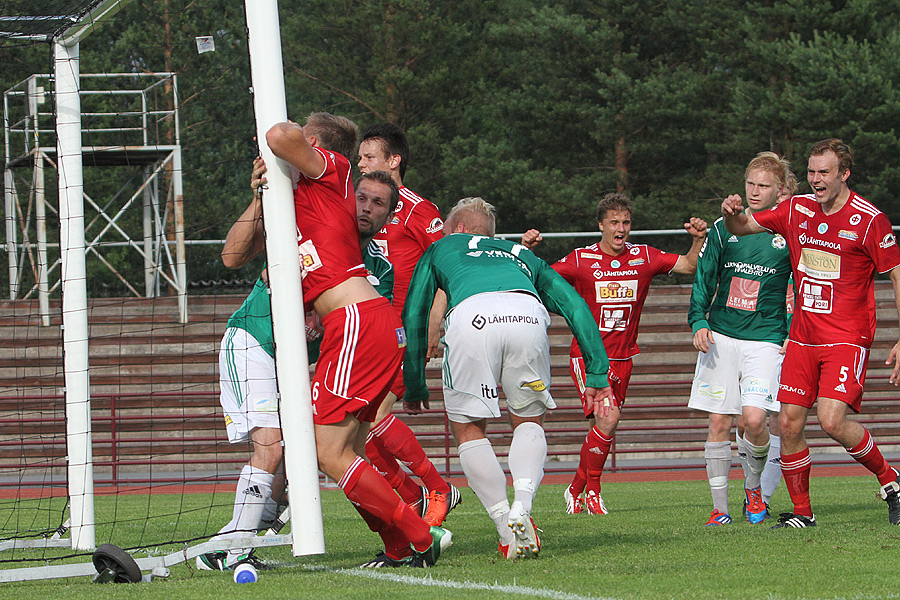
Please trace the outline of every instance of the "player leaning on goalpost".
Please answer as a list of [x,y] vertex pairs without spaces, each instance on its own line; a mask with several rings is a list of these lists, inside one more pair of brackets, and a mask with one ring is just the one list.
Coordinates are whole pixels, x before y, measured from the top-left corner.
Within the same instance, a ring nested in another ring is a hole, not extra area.
[[451,533],[439,527],[431,527],[394,493],[393,487],[364,460],[362,450],[369,427],[400,367],[406,340],[402,325],[390,303],[375,290],[367,278],[359,245],[355,203],[347,156],[355,150],[358,130],[351,120],[326,113],[312,113],[303,127],[290,121],[274,125],[265,136],[271,151],[299,172],[294,192],[305,309],[313,308],[320,317],[324,330],[320,355],[312,385],[313,414],[319,469],[336,481],[368,525],[380,535],[385,545],[384,555],[394,563],[411,566],[431,566],[451,541]]
[[[795,510],[782,514],[776,528],[816,526],[809,495],[810,455],[804,432],[809,410],[817,403],[817,417],[823,430],[877,477],[888,509],[890,523],[900,526],[900,485],[897,471],[889,466],[868,431],[862,425],[847,419],[848,410],[859,412],[868,358],[875,331],[874,272],[889,273],[900,312],[900,253],[889,221],[881,211],[847,187],[853,164],[853,153],[849,146],[838,139],[827,139],[814,144],[809,151],[807,179],[814,193],[794,197],[769,210],[747,216],[739,195],[728,196],[721,206],[727,230],[736,236],[765,232],[780,233],[788,242],[795,279],[795,308],[784,359],[778,397],[781,403],[782,471]],[[891,348],[886,364],[895,363],[889,380],[896,385],[900,382],[900,341]]]
[[[247,299],[229,320],[219,357],[221,397],[230,442],[237,443],[250,439],[253,444],[253,455],[242,471],[237,488],[232,520],[221,529],[216,538],[250,536],[258,529],[266,527],[282,510],[277,501],[281,499],[284,487],[280,423],[278,413],[271,311],[268,287],[264,277],[260,277]],[[364,263],[371,283],[380,294],[390,299],[393,287],[393,268],[372,239],[394,212],[400,194],[388,173],[377,171],[361,177],[356,186],[357,219]],[[265,183],[265,163],[259,157],[255,162],[250,185],[254,192],[252,202],[229,231],[222,253],[223,263],[230,268],[239,268],[261,253],[264,242],[261,207],[261,188]],[[267,568],[247,548],[207,553],[196,558],[198,569],[231,570],[241,563],[249,562],[258,568]],[[309,349],[311,362],[315,361],[319,352],[318,343],[312,342]]]

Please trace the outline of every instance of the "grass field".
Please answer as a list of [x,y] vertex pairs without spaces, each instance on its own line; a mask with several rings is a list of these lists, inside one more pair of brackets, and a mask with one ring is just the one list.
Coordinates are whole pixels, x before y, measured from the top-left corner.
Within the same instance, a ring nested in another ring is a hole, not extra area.
[[[604,486],[604,498],[611,511],[608,516],[564,515],[561,486],[542,486],[533,513],[542,533],[543,549],[539,560],[507,561],[496,552],[496,532],[471,490],[463,489],[463,502],[445,523],[454,533],[454,545],[434,568],[365,571],[354,568],[378,550],[378,537],[369,531],[339,491],[323,491],[327,555],[294,558],[287,547],[264,549],[259,556],[279,568],[262,573],[259,583],[238,587],[227,573],[200,572],[184,564],[173,567],[170,578],[149,583],[95,585],[86,577],[47,581],[0,584],[0,598],[23,600],[58,598],[100,600],[110,598],[220,600],[224,597],[279,599],[322,598],[411,600],[473,598],[545,598],[568,600],[595,598],[642,599],[862,599],[900,597],[900,527],[888,525],[885,503],[876,495],[877,485],[872,477],[812,478],[812,492],[819,528],[803,530],[774,530],[740,521],[740,482],[731,483],[732,513],[736,523],[726,527],[703,528],[711,508],[706,481],[613,483]],[[773,511],[788,510],[789,504],[783,484],[773,500]],[[125,498],[119,498],[117,510],[124,511]],[[143,499],[134,496],[135,511]],[[203,504],[201,495],[189,504]]]

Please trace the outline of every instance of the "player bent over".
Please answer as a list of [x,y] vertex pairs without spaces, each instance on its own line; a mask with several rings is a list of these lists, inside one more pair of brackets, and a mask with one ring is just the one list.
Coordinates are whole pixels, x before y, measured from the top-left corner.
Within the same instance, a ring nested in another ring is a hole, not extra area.
[[[280,514],[282,508],[273,498],[281,499],[284,486],[280,422],[278,412],[270,299],[266,281],[261,277],[244,303],[229,320],[219,357],[221,397],[230,441],[236,443],[252,439],[254,450],[250,462],[242,471],[237,490],[232,520],[219,531],[217,538],[245,536],[266,527]],[[374,172],[362,177],[356,186],[357,216],[361,246],[369,280],[378,292],[390,300],[393,287],[393,268],[371,239],[392,215],[399,197],[398,189],[386,172]],[[239,268],[263,251],[263,241],[260,186],[266,184],[264,160],[257,158],[251,180],[254,197],[249,207],[230,230],[222,253],[223,261],[228,268]],[[197,558],[198,569],[230,570],[242,562],[251,562],[258,568],[267,568],[246,549],[206,553]],[[311,363],[319,354],[319,343],[312,342],[309,349]]]
[[[393,123],[386,122],[370,126],[363,131],[360,142],[358,167],[363,174],[379,170],[389,172],[399,189],[400,200],[395,216],[374,235],[376,242],[394,266],[395,280],[393,304],[398,316],[402,314],[410,279],[418,260],[429,245],[441,237],[443,223],[438,209],[434,204],[403,185],[402,179],[409,163],[410,151],[406,134]],[[379,470],[407,503],[416,508],[430,525],[441,525],[447,515],[461,500],[459,490],[444,480],[427,456],[410,428],[391,413],[393,403],[404,395],[402,372],[397,378],[380,408],[366,444],[366,453],[375,468]],[[441,293],[433,312],[429,334],[429,349],[437,346],[440,322],[446,303]],[[425,487],[418,486],[399,465],[398,460],[420,478]],[[419,412],[413,405],[403,404],[407,412]]]
[[350,120],[325,113],[311,113],[303,127],[291,121],[274,125],[265,136],[272,152],[299,172],[294,194],[305,309],[314,308],[324,328],[320,355],[312,384],[313,413],[319,468],[339,485],[372,530],[381,536],[390,565],[429,566],[438,559],[441,549],[450,545],[450,533],[438,527],[430,527],[394,493],[388,482],[364,460],[362,451],[368,428],[400,367],[406,338],[399,319],[387,299],[381,297],[368,280],[359,245],[356,206],[347,157],[356,147],[357,128]]
[[[874,272],[889,273],[896,299],[900,302],[900,252],[888,218],[877,208],[847,187],[853,163],[852,149],[839,139],[827,139],[813,145],[809,152],[807,175],[813,194],[795,196],[772,209],[751,215],[744,214],[740,195],[728,196],[721,206],[727,230],[738,236],[767,231],[782,234],[788,243],[794,272],[796,302],[779,385],[782,472],[794,506],[792,513],[783,513],[776,528],[816,526],[809,493],[811,459],[804,432],[809,411],[815,403],[820,426],[830,437],[845,447],[851,456],[875,475],[887,504],[890,524],[900,524],[900,485],[897,471],[889,466],[868,431],[862,425],[847,419],[848,410],[860,410],[868,356],[875,332]],[[895,364],[889,381],[900,384],[899,341],[891,350],[886,362]]]
[[[786,294],[790,270],[790,259],[786,241],[781,235],[761,234],[739,238],[728,233],[721,218],[714,223],[701,252],[692,290],[688,321],[693,331],[693,344],[699,353],[688,408],[709,412],[709,431],[704,453],[714,507],[706,526],[724,525],[732,522],[728,506],[728,475],[732,464],[731,431],[736,415],[743,415],[743,436],[738,438],[742,463],[746,460],[745,511],[749,523],[760,523],[767,517],[767,507],[762,494],[761,478],[770,451],[770,437],[767,423],[768,415],[779,413],[778,382],[782,359],[782,345],[787,336]],[[772,152],[762,152],[751,161],[745,171],[745,188],[748,204],[747,215],[774,207],[788,179],[789,163]]]
[[[547,308],[564,316],[584,349],[587,374],[585,397],[596,415],[601,418],[609,412],[611,395],[606,378],[608,363],[599,333],[584,300],[551,268],[522,245],[494,238],[495,222],[494,207],[480,198],[465,198],[452,209],[444,226],[445,236],[426,250],[413,275],[404,315],[409,341],[404,371],[408,402],[421,402],[428,398],[425,374],[428,311],[437,288],[446,291],[449,307],[444,319],[443,388],[445,407],[457,445],[461,465],[470,485],[496,525],[500,539],[499,551],[508,558],[538,556],[540,543],[531,515],[533,500],[543,476],[547,447],[542,423],[546,409],[556,407],[548,391],[550,380],[548,328],[550,319]],[[514,500],[511,507],[507,496],[506,477],[486,434],[487,420],[500,417],[498,384],[502,385],[514,432],[508,461],[514,489]]]
[[[610,193],[601,199],[597,207],[597,216],[601,239],[599,243],[576,249],[552,266],[584,298],[592,312],[610,360],[609,381],[613,395],[613,405],[607,415],[597,420],[584,396],[585,383],[583,349],[575,338],[570,348],[570,369],[572,377],[578,387],[590,429],[580,451],[580,459],[573,481],[564,492],[567,513],[605,514],[608,510],[601,496],[601,475],[612,445],[632,372],[632,358],[640,352],[636,342],[641,313],[653,276],[664,273],[693,274],[699,252],[705,238],[707,223],[701,219],[693,218],[684,227],[692,236],[692,247],[686,255],[667,253],[646,245],[627,242],[632,222],[632,203],[624,194]],[[523,238],[523,243],[531,247],[541,240],[538,230],[530,230]],[[580,497],[586,491],[584,502]]]

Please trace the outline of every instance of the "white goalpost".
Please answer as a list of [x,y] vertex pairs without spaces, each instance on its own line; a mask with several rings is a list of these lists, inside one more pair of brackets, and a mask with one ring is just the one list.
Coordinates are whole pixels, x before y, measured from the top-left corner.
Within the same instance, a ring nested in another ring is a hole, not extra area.
[[263,196],[263,205],[269,278],[270,282],[277,376],[284,443],[285,466],[293,532],[292,549],[294,555],[321,554],[325,551],[308,369],[296,367],[308,364],[295,214],[289,165],[274,157],[265,142],[265,134],[270,127],[287,119],[277,0],[245,0],[257,136],[262,157],[268,166],[268,189]]
[[[236,538],[211,540],[206,529],[209,519],[193,532],[170,538],[184,547],[166,554],[160,542],[162,554],[135,559],[119,547],[97,543],[117,539],[108,533],[118,525],[103,513],[102,499],[95,504],[95,484],[103,485],[104,469],[122,468],[103,451],[109,435],[114,453],[117,436],[127,437],[129,432],[116,433],[114,428],[123,426],[114,414],[97,415],[97,400],[106,411],[103,387],[97,365],[89,364],[89,350],[93,353],[94,302],[88,300],[85,186],[83,163],[86,152],[83,138],[80,40],[127,4],[129,0],[98,0],[81,4],[92,7],[85,19],[52,38],[56,113],[56,165],[59,183],[59,235],[62,351],[64,398],[66,492],[68,517],[53,537],[0,540],[0,550],[71,547],[78,554],[94,551],[92,563],[54,564],[50,559],[30,558],[18,560],[43,562],[43,566],[0,569],[0,582],[46,579],[98,574],[100,581],[150,579],[140,570],[167,577],[168,567],[215,551],[290,545],[293,556],[325,553],[324,533],[310,389],[296,224],[290,166],[273,156],[264,141],[267,129],[287,119],[277,0],[245,0],[257,139],[268,168],[268,188],[263,197],[267,255],[285,468],[291,527],[289,534],[279,534],[277,527],[258,535],[253,531]],[[180,175],[172,184],[176,212],[181,210],[180,147],[171,165]],[[179,277],[183,292],[185,280],[184,231],[177,230]],[[156,458],[152,440],[139,442],[141,458],[132,464],[145,465]],[[142,407],[150,406],[169,390],[148,388]],[[144,474],[148,504],[152,504],[155,472]],[[42,295],[40,313],[43,327],[51,324],[46,295]],[[186,299],[177,298],[181,329],[186,328]],[[219,440],[201,440],[214,448],[196,451],[215,454]],[[58,463],[47,460],[48,469],[58,468]],[[195,394],[211,394],[199,386]],[[95,374],[92,399],[91,368]],[[219,483],[219,470],[211,478]],[[100,466],[96,480],[95,459]],[[115,394],[124,398],[130,391]]]

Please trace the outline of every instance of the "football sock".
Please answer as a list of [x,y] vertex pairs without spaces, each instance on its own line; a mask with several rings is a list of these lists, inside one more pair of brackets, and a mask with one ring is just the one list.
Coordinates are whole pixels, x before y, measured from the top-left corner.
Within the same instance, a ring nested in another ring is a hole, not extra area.
[[796,453],[781,455],[781,466],[784,479],[794,507],[794,513],[809,517],[813,516],[810,500],[809,489],[809,481],[811,465],[810,453],[808,447]]
[[433,542],[429,525],[396,495],[386,480],[382,477],[368,464],[361,457],[357,457],[347,470],[338,483],[350,501],[382,522],[377,531],[389,530],[394,525],[418,551],[426,551]]
[[780,437],[770,434],[770,446],[766,465],[761,476],[761,490],[764,502],[768,503],[778,486],[781,479],[780,445]]
[[457,448],[461,466],[471,488],[483,505],[489,516],[495,523],[502,543],[508,543],[512,538],[512,533],[508,526],[507,517],[510,509],[506,486],[506,476],[494,452],[490,442],[486,437],[461,443]]
[[743,470],[745,481],[750,478],[750,470],[748,462],[748,458],[749,452],[743,436],[739,433],[736,432],[736,441],[738,458]]
[[864,436],[860,443],[851,448],[846,448],[851,457],[868,469],[875,475],[882,486],[896,480],[897,476],[897,472],[889,466],[867,429],[864,428]]
[[571,493],[573,497],[579,497],[584,490],[586,483],[586,476],[587,462],[589,458],[589,438],[587,435],[580,450],[579,460],[574,477],[569,487]]
[[770,441],[762,446],[756,446],[746,439],[746,433],[743,440],[747,451],[747,462],[749,473],[745,480],[745,485],[746,489],[753,489],[761,486],[761,475],[766,466],[766,463],[770,447]]
[[595,425],[588,434],[588,442],[586,478],[586,491],[591,492],[599,493],[601,488],[601,484],[600,480],[614,437],[604,435]]
[[381,537],[385,547],[385,554],[395,560],[399,560],[412,554],[412,549],[409,544],[409,540],[405,537],[400,529],[395,526],[391,526],[387,525],[369,512],[354,504],[354,506],[366,522],[370,529],[375,532]]
[[421,499],[420,486],[416,484],[384,446],[380,438],[370,434],[366,442],[365,451],[368,459],[377,472],[385,478],[407,504],[413,504]]
[[706,442],[704,453],[708,478],[713,502],[713,508],[728,515],[728,477],[732,461],[731,441],[723,441],[721,442]]
[[444,493],[449,493],[449,486],[440,475],[425,453],[409,426],[401,420],[396,418],[393,414],[390,414],[373,427],[372,433],[382,441],[387,451],[408,467],[415,475],[419,477],[429,490]]
[[521,502],[524,510],[530,514],[535,494],[544,474],[544,465],[547,454],[547,446],[545,434],[543,428],[535,422],[524,422],[517,426],[514,431],[509,451],[508,462],[514,488],[514,501]]
[[263,513],[267,503],[271,500],[271,487],[274,479],[274,475],[246,464],[242,469],[237,486],[232,519],[219,533],[235,532],[234,534],[226,537],[240,537],[246,535],[255,535],[262,520]]

